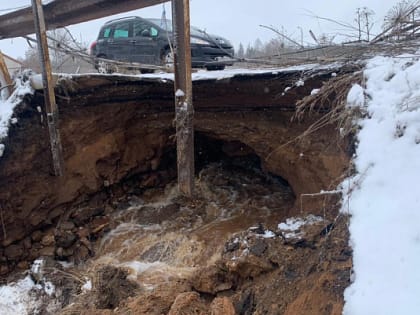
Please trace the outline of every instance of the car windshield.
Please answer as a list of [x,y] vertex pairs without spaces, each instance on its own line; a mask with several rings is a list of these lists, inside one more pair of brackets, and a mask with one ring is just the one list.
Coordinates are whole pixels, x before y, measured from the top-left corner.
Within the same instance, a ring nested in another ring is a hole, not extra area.
[[[163,29],[169,31],[167,32],[172,32],[172,20],[168,19],[159,19],[154,18],[150,19],[146,19],[149,21]],[[202,36],[204,35],[204,37],[206,33],[200,29],[194,26],[191,26],[191,35]]]

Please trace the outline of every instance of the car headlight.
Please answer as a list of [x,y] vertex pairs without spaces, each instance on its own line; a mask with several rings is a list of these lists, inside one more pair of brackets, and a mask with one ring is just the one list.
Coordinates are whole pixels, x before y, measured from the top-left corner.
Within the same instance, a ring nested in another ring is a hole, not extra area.
[[207,41],[203,40],[199,38],[192,37],[190,39],[190,43],[192,44],[205,45],[209,45],[211,44]]

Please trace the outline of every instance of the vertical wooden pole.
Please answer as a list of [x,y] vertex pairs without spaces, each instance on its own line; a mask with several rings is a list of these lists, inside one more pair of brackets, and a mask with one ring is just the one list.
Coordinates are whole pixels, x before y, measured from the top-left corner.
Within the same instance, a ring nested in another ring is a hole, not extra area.
[[38,48],[41,64],[43,81],[45,105],[46,105],[48,128],[49,132],[54,172],[56,176],[63,176],[63,165],[62,148],[58,125],[59,122],[58,113],[54,91],[54,85],[48,47],[44,14],[41,0],[32,0],[32,7],[36,33],[38,44]]
[[175,53],[174,57],[175,75],[175,100],[176,118],[177,152],[178,184],[181,193],[188,197],[192,197],[194,186],[194,128],[193,124],[194,112],[192,100],[191,56],[190,41],[190,29],[189,0],[172,0],[172,11],[174,35],[175,44],[174,42]]
[[2,86],[7,86],[7,92],[6,97],[9,97],[12,93],[13,92],[13,88],[12,81],[10,76],[9,71],[5,62],[4,57],[1,51],[0,52],[0,82]]

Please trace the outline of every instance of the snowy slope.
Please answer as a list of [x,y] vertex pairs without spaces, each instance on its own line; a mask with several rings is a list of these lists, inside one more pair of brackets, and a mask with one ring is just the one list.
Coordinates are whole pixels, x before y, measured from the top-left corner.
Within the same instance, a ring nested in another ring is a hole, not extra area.
[[353,283],[345,290],[345,300],[344,315],[366,315],[370,314],[391,315],[411,315],[420,314],[420,136],[420,63],[416,56],[400,56],[392,58],[377,57],[369,61],[365,71],[366,85],[364,89],[357,85],[353,87],[349,94],[348,101],[351,105],[362,105],[368,113],[367,117],[358,122],[362,128],[358,135],[358,145],[354,160],[358,175],[343,183],[343,187],[349,189],[345,197],[342,210],[351,214],[350,229],[354,263]]
[[20,103],[23,97],[27,94],[32,94],[34,91],[30,84],[29,80],[24,81],[20,79],[16,79],[15,85],[15,89],[12,95],[7,99],[3,99],[0,94],[0,158],[3,154],[6,147],[1,142],[7,136],[10,123],[17,123],[17,120],[12,118],[14,108]]

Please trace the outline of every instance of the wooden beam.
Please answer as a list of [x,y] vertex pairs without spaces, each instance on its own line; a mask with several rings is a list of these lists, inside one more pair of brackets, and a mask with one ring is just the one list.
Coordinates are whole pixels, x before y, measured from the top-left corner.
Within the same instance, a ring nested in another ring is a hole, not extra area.
[[180,192],[188,197],[192,197],[194,185],[194,129],[193,122],[194,112],[192,100],[191,54],[190,43],[190,28],[189,5],[189,0],[172,0],[172,20],[174,32],[175,46],[174,64],[175,68],[175,101],[176,119],[177,151],[178,185]]
[[[169,0],[102,0],[56,0],[43,6],[46,28],[48,30],[54,29],[112,15],[142,8],[166,2]],[[35,33],[34,22],[34,17],[32,7],[22,9],[1,16],[0,21],[0,39],[18,37]]]
[[61,140],[58,126],[59,122],[58,113],[54,91],[54,84],[52,74],[52,70],[50,61],[44,16],[43,11],[42,0],[32,0],[32,6],[34,14],[34,27],[37,35],[39,56],[41,62],[44,93],[44,98],[46,107],[48,128],[49,132],[54,172],[55,176],[62,176],[64,171],[63,168],[63,162]]
[[0,87],[5,88],[6,88],[6,98],[10,96],[13,92],[13,83],[11,79],[9,71],[5,62],[4,57],[1,51],[0,52]]

